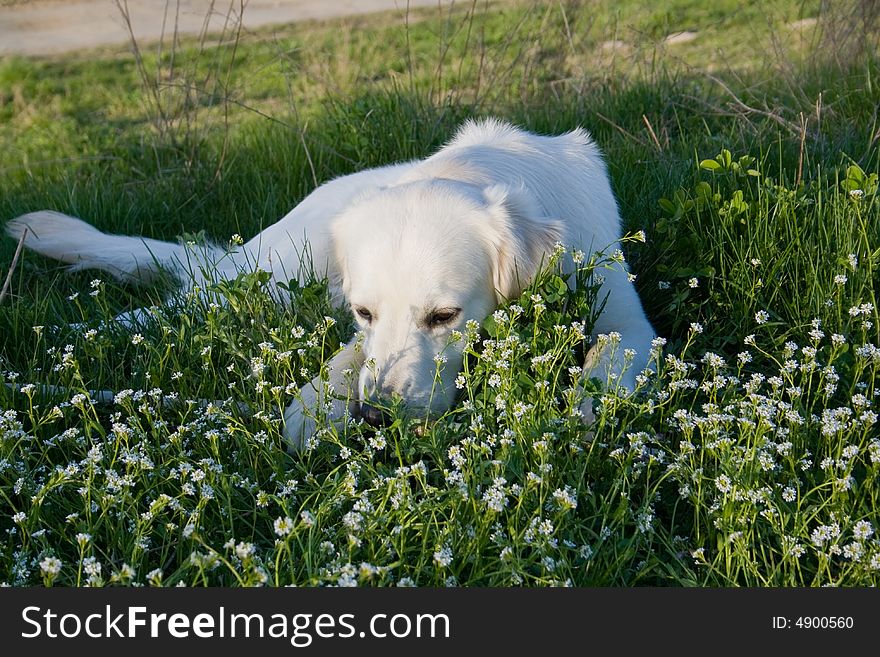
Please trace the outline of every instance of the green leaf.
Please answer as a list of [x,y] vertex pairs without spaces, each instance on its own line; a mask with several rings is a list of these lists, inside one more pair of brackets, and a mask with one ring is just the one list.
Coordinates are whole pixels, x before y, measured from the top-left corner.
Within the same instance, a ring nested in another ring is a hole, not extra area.
[[667,198],[659,198],[658,204],[661,208],[661,209],[670,214],[675,214],[676,208],[675,204]]
[[847,180],[850,180],[862,184],[865,182],[865,174],[863,170],[857,164],[853,164],[848,167],[846,171]]
[[701,181],[695,185],[695,191],[698,196],[707,201],[711,199],[713,194],[711,185],[704,181]]
[[738,213],[742,213],[748,210],[748,204],[744,202],[743,198],[743,194],[742,190],[737,189],[734,193],[731,198],[730,205],[731,209]]
[[568,290],[567,284],[562,278],[558,276],[554,276],[552,280],[556,287],[556,292],[560,297],[566,294]]
[[490,337],[493,338],[497,337],[498,331],[498,327],[497,323],[492,315],[489,315],[483,322],[483,328]]
[[722,165],[717,161],[713,159],[705,159],[700,162],[700,168],[713,172],[717,170],[722,168]]

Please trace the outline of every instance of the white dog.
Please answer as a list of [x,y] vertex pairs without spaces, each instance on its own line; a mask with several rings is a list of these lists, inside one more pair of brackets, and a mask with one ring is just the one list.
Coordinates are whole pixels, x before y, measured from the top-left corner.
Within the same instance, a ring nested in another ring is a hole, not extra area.
[[[600,151],[583,129],[554,137],[538,136],[494,120],[466,123],[451,142],[427,159],[368,170],[335,179],[317,188],[289,213],[234,252],[103,233],[79,220],[49,211],[30,213],[8,223],[7,232],[19,238],[27,228],[26,245],[39,253],[80,268],[98,268],[124,280],[147,280],[161,269],[171,270],[186,287],[203,283],[206,270],[220,278],[229,278],[256,267],[271,273],[271,285],[307,276],[302,263],[307,259],[317,275],[327,275],[336,302],[349,305],[363,335],[346,346],[329,362],[329,381],[335,394],[325,399],[325,383],[316,378],[284,412],[284,436],[295,448],[316,431],[315,409],[322,404],[330,421],[344,418],[349,412],[376,426],[384,419],[379,407],[395,396],[411,414],[435,415],[450,408],[456,391],[453,381],[462,367],[462,346],[449,341],[452,330],[462,330],[468,319],[483,320],[502,300],[518,297],[560,242],[586,252],[611,245],[621,237],[620,218]],[[646,365],[654,333],[624,267],[606,271],[600,297],[608,297],[592,337],[617,331],[622,337],[614,350],[596,345],[587,353],[585,372],[633,389],[636,374]],[[447,359],[437,382],[435,356],[442,352]],[[623,351],[633,349],[637,355],[625,368]],[[592,417],[588,399],[582,410]]]

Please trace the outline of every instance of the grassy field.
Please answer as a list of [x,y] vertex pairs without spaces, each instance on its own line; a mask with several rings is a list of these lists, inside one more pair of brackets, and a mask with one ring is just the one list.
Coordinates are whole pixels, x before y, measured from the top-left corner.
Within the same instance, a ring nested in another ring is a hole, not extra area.
[[[450,11],[413,12],[406,21],[383,15],[140,46],[135,56],[107,50],[49,59],[0,58],[0,222],[43,207],[82,217],[104,230],[168,239],[246,239],[282,216],[317,184],[341,173],[431,153],[468,116],[498,115],[540,133],[587,127],[604,150],[629,237],[622,245],[659,339],[634,396],[593,388],[600,400],[596,424],[585,428],[573,412],[580,400],[574,377],[594,313],[590,287],[569,293],[551,267],[531,289],[466,337],[469,355],[459,404],[434,423],[399,419],[382,432],[326,428],[306,453],[289,455],[280,442],[279,409],[354,330],[348,316],[330,307],[322,281],[295,288],[297,315],[276,309],[255,274],[217,288],[133,335],[101,323],[126,309],[160,303],[167,290],[130,288],[26,254],[13,269],[9,294],[0,303],[0,380],[0,477],[0,582],[12,584],[259,585],[870,585],[880,583],[880,434],[876,417],[880,332],[876,295],[880,262],[878,26],[871,2],[570,1],[465,3]],[[583,275],[612,264],[614,247],[585,261]],[[10,269],[16,244],[0,240],[0,277]],[[117,392],[112,405],[87,396],[100,388]]]

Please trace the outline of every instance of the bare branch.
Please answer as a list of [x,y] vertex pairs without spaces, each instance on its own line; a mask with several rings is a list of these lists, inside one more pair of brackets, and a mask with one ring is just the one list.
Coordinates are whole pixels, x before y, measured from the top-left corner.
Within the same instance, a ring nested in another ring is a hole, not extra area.
[[3,285],[2,290],[0,290],[0,303],[1,305],[6,296],[10,285],[12,277],[17,265],[28,231],[25,227],[20,238],[11,264]]

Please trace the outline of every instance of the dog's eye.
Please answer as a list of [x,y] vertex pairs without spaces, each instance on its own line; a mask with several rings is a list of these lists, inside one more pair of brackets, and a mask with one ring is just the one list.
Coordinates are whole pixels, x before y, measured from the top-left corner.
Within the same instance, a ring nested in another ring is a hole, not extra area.
[[431,327],[437,327],[450,322],[456,318],[461,311],[461,308],[443,308],[435,310],[428,315],[427,324]]
[[359,306],[355,308],[355,312],[365,321],[369,323],[372,322],[373,317],[371,312],[367,308]]

